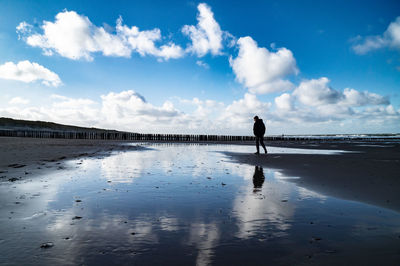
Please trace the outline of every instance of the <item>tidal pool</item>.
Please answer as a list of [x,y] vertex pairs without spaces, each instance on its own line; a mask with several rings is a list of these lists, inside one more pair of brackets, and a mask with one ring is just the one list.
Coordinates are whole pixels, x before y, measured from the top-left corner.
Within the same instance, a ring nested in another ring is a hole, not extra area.
[[[254,146],[166,144],[151,144],[146,150],[117,153],[104,158],[86,158],[67,162],[67,169],[13,183],[7,182],[0,183],[0,263],[6,265],[207,265],[263,265],[336,264],[344,261],[372,265],[384,261],[385,266],[400,263],[400,213],[358,202],[344,200],[327,196],[300,186],[294,180],[302,177],[287,177],[277,170],[268,169],[253,165],[234,163],[223,152],[254,152]],[[328,154],[334,151],[290,149],[269,147],[269,153],[317,153]]]

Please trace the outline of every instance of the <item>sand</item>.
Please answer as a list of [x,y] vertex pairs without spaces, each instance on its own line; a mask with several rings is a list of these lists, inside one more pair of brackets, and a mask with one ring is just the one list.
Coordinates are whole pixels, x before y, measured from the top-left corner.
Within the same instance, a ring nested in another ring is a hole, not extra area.
[[[313,149],[335,150],[339,153],[326,155],[316,154],[285,154],[281,153],[256,155],[245,153],[225,153],[234,161],[251,165],[259,165],[266,168],[279,169],[282,174],[289,177],[302,177],[298,179],[291,179],[299,186],[327,195],[343,199],[359,201],[398,211],[400,211],[400,194],[398,190],[400,186],[400,143],[390,142],[357,142],[323,141],[279,142],[266,142],[267,146]],[[89,156],[104,156],[116,151],[136,150],[144,147],[133,145],[126,145],[128,142],[118,141],[87,140],[45,139],[1,137],[0,142],[0,181],[10,181],[42,173],[49,170],[62,169],[66,166],[62,163],[68,159]],[[342,154],[338,151],[347,151]]]
[[327,155],[315,154],[284,154],[280,153],[259,155],[240,153],[225,153],[235,161],[251,165],[259,165],[267,168],[278,169],[286,177],[301,177],[297,179],[289,179],[299,186],[326,195],[348,200],[358,201],[394,210],[400,213],[400,143],[390,142],[366,142],[310,141],[308,142],[293,142],[267,143],[268,146],[345,151]]
[[49,139],[24,138],[4,137],[0,137],[0,180],[7,181],[11,179],[22,179],[28,175],[31,177],[37,174],[41,174],[45,171],[61,169],[66,168],[63,162],[69,159],[90,156],[105,156],[110,154],[114,151],[120,151],[137,150],[143,148],[136,145],[126,145],[128,142],[116,141],[90,140]]
[[[284,149],[270,149],[273,153],[266,155],[255,155],[247,152],[256,148],[229,146],[230,152],[216,151],[218,147],[171,145],[173,149],[149,145],[129,145],[125,142],[111,141],[11,138],[0,138],[1,215],[2,235],[0,240],[1,260],[7,264],[23,264],[27,261],[35,265],[74,264],[114,264],[127,262],[145,264],[194,264],[194,260],[207,264],[246,264],[259,265],[269,261],[276,265],[340,265],[344,264],[371,265],[398,265],[399,257],[399,176],[400,144],[384,142],[339,142],[335,141],[269,142],[266,146],[327,150],[334,152],[322,154],[283,153]],[[256,165],[264,167],[265,179],[261,190],[253,190],[255,169]],[[321,196],[309,198],[299,193],[299,186],[310,192],[320,192]],[[145,149],[146,146],[153,148],[148,152],[126,152],[122,151]],[[275,176],[301,178],[281,180]],[[121,152],[115,156],[103,158],[115,152]],[[102,158],[101,160],[84,159],[83,157]],[[49,175],[43,175],[47,171],[55,171]],[[76,158],[82,158],[72,162],[66,161]],[[198,157],[192,155],[201,150]],[[65,171],[71,165],[76,168]],[[339,200],[348,199],[355,202]]]

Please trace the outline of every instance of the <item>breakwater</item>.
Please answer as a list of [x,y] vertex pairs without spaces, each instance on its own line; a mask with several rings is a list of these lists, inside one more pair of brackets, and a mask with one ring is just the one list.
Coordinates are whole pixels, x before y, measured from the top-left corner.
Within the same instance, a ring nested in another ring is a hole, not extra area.
[[[0,129],[0,137],[17,137],[40,138],[76,139],[112,140],[141,141],[166,141],[189,142],[236,142],[255,141],[255,136],[221,135],[189,134],[149,134],[125,132],[91,131],[57,131],[35,130],[12,130]],[[319,140],[368,140],[372,140],[376,141],[383,140],[400,141],[400,137],[389,137],[379,136],[381,137],[345,135],[337,136],[301,136],[279,135],[274,136],[265,136],[264,139],[268,141],[296,141]]]

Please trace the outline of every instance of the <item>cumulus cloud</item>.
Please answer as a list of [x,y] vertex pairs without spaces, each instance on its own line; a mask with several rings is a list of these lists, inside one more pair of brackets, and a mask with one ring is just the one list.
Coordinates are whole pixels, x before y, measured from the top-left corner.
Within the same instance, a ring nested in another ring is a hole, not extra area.
[[290,111],[294,110],[294,105],[293,98],[289,93],[285,93],[280,96],[276,97],[274,101],[276,106],[279,110]]
[[56,87],[62,84],[61,80],[57,74],[42,66],[37,63],[26,60],[25,61],[21,61],[16,64],[12,62],[7,62],[0,66],[0,78],[3,79],[22,81],[22,82],[29,83],[34,82],[40,79],[44,85],[48,86],[52,86]]
[[[361,107],[361,101],[348,101],[342,92],[339,92],[343,95],[337,103],[314,105],[310,106],[302,103],[293,94],[285,93],[275,99],[275,104],[261,101],[256,95],[247,92],[243,98],[235,100],[229,104],[214,101],[195,98],[191,100],[180,99],[180,102],[195,107],[193,111],[184,112],[180,110],[169,100],[160,105],[151,104],[140,94],[131,90],[118,92],[110,92],[101,96],[97,100],[82,98],[73,98],[55,94],[48,97],[52,103],[36,107],[31,105],[35,103],[26,99],[10,101],[8,107],[0,107],[0,116],[32,120],[42,120],[82,126],[90,126],[145,133],[179,133],[202,134],[229,134],[252,135],[252,117],[258,114],[267,124],[267,134],[296,133],[303,132],[307,134],[313,133],[342,132],[341,124],[349,125],[345,132],[357,132],[365,131],[365,126],[373,124],[374,129],[378,127],[381,132],[395,130],[400,122],[400,110],[384,101],[378,105],[382,101],[376,101],[376,95]],[[363,99],[368,92],[360,93],[359,99]]]
[[283,91],[292,89],[295,86],[289,81],[284,79],[284,77],[290,74],[297,74],[298,72],[295,59],[291,51],[285,48],[279,48],[276,52],[272,52],[263,47],[258,47],[257,43],[250,37],[242,37],[237,42],[239,49],[239,53],[236,58],[230,57],[229,61],[238,81],[248,88],[250,92],[261,94]]
[[320,105],[327,104],[337,103],[343,96],[337,91],[333,89],[328,86],[329,79],[325,77],[321,77],[323,78],[317,79],[307,80],[300,83],[293,93],[293,95],[297,97],[300,102],[306,105],[311,106],[316,106]]
[[355,53],[362,55],[374,50],[380,49],[386,47],[390,47],[396,49],[400,49],[400,16],[390,23],[386,31],[381,35],[362,37],[357,38],[355,41],[356,42],[352,47]]
[[139,94],[131,90],[123,91],[124,92],[118,93],[110,92],[109,94],[101,96],[102,102],[102,113],[106,115],[106,118],[112,121],[116,118],[122,120],[126,118],[133,117],[143,116],[152,121],[162,120],[171,117],[175,117],[178,113],[171,102],[167,101],[160,107],[156,107],[151,104],[146,102],[145,98]]
[[394,109],[387,97],[365,91],[361,92],[350,88],[346,88],[342,91],[333,89],[329,85],[329,79],[323,76],[322,78],[302,81],[292,94],[285,93],[275,98],[275,110],[270,113],[271,120],[277,122],[291,121],[295,124],[306,123],[310,124],[325,123],[338,123],[341,121],[368,121],[370,117],[378,117],[383,120],[387,121],[391,119],[399,119],[400,113]]
[[235,128],[242,129],[251,127],[253,116],[257,115],[261,118],[266,118],[271,104],[260,101],[255,95],[250,93],[246,93],[242,99],[236,100],[226,107],[220,115],[217,121],[221,122],[221,126],[225,124],[225,128],[229,128],[231,126]]
[[186,35],[191,39],[192,43],[187,49],[187,51],[197,54],[197,56],[201,57],[205,55],[209,52],[214,55],[218,55],[222,53],[223,45],[222,43],[224,34],[216,20],[214,19],[214,15],[211,9],[206,3],[201,3],[197,6],[199,13],[197,17],[198,23],[196,26],[192,25],[186,25],[182,28],[182,32]]
[[155,46],[155,42],[161,40],[161,31],[157,28],[146,31],[140,31],[138,27],[134,26],[130,27],[122,24],[122,18],[118,18],[116,28],[116,34],[105,31],[104,27],[97,27],[90,21],[88,17],[78,14],[74,11],[68,11],[66,10],[57,14],[54,22],[48,21],[44,21],[41,27],[43,34],[33,32],[33,27],[25,22],[21,22],[17,27],[17,31],[22,39],[30,46],[42,48],[45,55],[52,55],[56,53],[64,57],[75,60],[80,59],[93,60],[93,53],[100,52],[105,56],[130,57],[132,52],[136,52],[143,56],[148,55],[152,55],[162,59],[178,58],[183,56],[183,51],[181,47],[172,43],[165,44],[160,47]]
[[134,26],[130,27],[123,25],[121,16],[117,21],[117,27],[116,25],[117,34],[121,39],[124,44],[128,44],[129,49],[133,50],[137,52],[142,56],[151,55],[162,58],[167,60],[171,58],[179,58],[183,56],[183,51],[181,47],[171,42],[167,44],[163,45],[159,48],[155,47],[155,42],[161,39],[161,31],[157,28],[147,31],[140,31],[138,27]]
[[370,93],[366,91],[362,92],[360,92],[354,89],[348,88],[346,88],[343,93],[344,99],[343,104],[356,107],[356,106],[375,105],[388,105],[390,102],[388,98],[374,93]]
[[328,86],[329,78],[323,77],[318,79],[306,80],[300,83],[300,85],[294,90],[293,94],[298,100],[301,103],[308,106],[317,106],[333,104],[354,107],[370,105],[387,105],[390,103],[387,97],[365,91],[366,92],[360,92],[354,89],[347,88],[342,92],[334,89]]

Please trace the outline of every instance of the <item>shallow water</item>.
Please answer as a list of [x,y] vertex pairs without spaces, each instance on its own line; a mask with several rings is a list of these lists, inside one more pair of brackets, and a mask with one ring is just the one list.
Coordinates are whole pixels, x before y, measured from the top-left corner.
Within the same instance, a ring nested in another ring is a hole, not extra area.
[[[387,265],[399,263],[400,252],[400,213],[365,204],[333,198],[304,188],[291,181],[294,177],[283,176],[278,170],[263,169],[258,166],[233,163],[222,152],[254,152],[254,147],[225,145],[152,144],[148,150],[119,153],[103,158],[88,158],[66,162],[69,169],[13,183],[5,182],[0,184],[0,263],[14,265],[66,265],[70,264],[99,265],[121,264],[158,265],[205,265],[210,264],[259,265],[268,262],[275,265],[308,264],[329,264],[341,261],[375,263],[384,259]],[[328,154],[336,151],[306,150],[269,147],[269,153],[317,153]],[[48,242],[48,247],[40,246]]]

